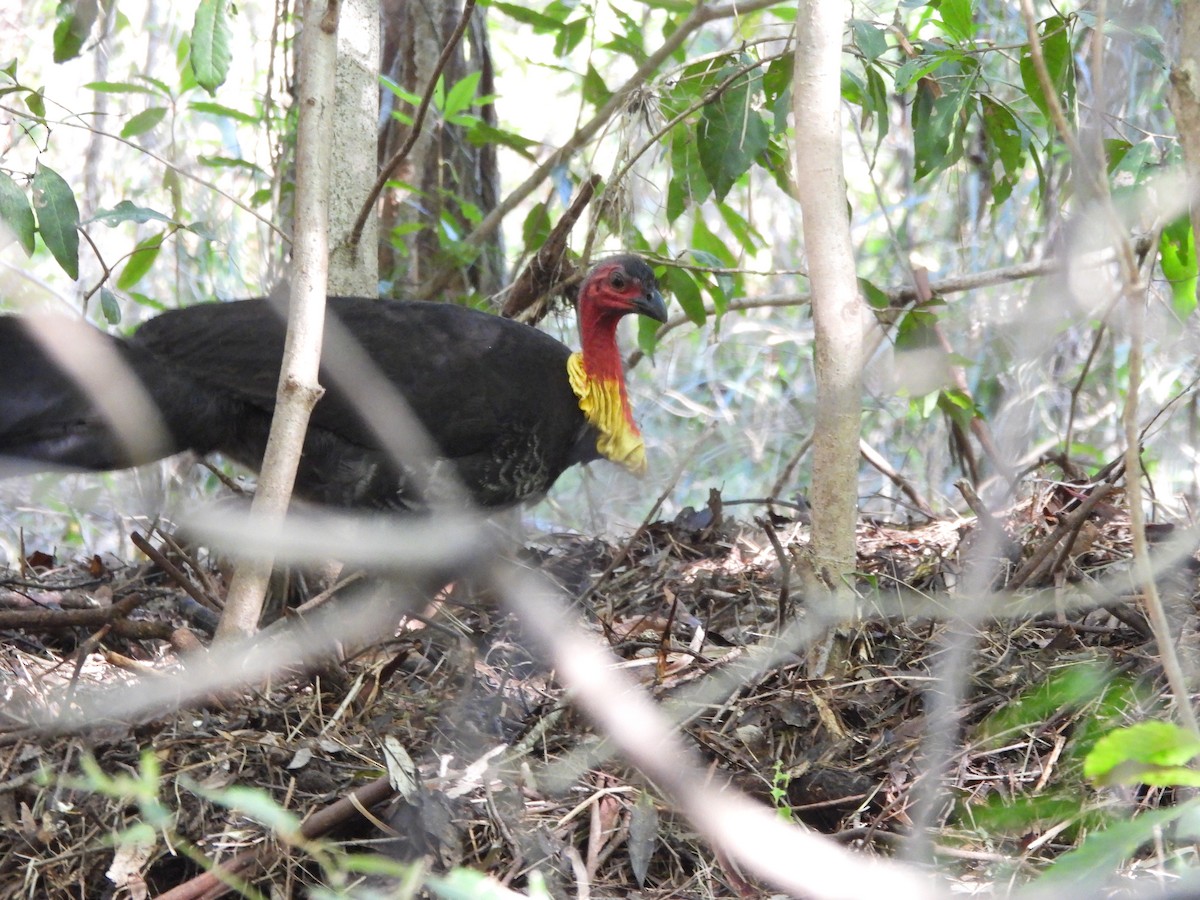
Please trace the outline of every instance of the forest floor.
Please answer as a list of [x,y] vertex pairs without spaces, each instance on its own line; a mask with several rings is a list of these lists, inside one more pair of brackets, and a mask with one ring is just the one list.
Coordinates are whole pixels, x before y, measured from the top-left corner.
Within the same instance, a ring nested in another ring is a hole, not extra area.
[[[57,561],[30,548],[21,570],[0,575],[0,897],[215,897],[222,887],[205,869],[217,861],[244,896],[409,896],[395,884],[468,866],[521,893],[601,897],[765,897],[771,891],[700,839],[695,828],[608,745],[524,639],[520,619],[458,585],[390,635],[346,659],[286,668],[269,680],[128,720],[69,720],[81,694],[165,680],[203,650],[213,618],[153,561],[117,566],[94,560]],[[929,864],[953,891],[991,895],[1031,880],[1103,825],[1173,801],[1170,789],[1095,788],[1082,775],[1082,757],[1105,729],[1143,717],[1166,718],[1160,662],[1140,601],[1127,575],[1132,542],[1120,494],[1081,512],[1071,487],[1051,485],[987,526],[995,539],[984,587],[1021,586],[991,594],[996,607],[974,622],[949,618],[972,571],[965,548],[984,533],[974,518],[901,527],[863,522],[858,535],[864,617],[846,633],[848,651],[824,677],[811,677],[811,661],[786,651],[768,666],[738,668],[755,644],[806,612],[797,580],[781,577],[807,542],[806,523],[777,516],[739,522],[714,505],[643,527],[621,545],[562,535],[525,555],[576,599],[578,618],[677,720],[683,735],[716,782],[733,784],[794,820],[867,854],[894,855],[925,816]],[[943,676],[959,680],[957,732],[939,780],[928,770],[929,732],[954,735],[954,720],[931,726],[930,692]],[[1111,896],[1141,872],[1169,881],[1186,852],[1162,840],[1132,856],[1104,889]],[[166,551],[201,597],[223,595],[221,569],[176,548]],[[1193,631],[1196,570],[1190,555],[1164,583]],[[697,686],[732,673],[704,702],[682,703]]]

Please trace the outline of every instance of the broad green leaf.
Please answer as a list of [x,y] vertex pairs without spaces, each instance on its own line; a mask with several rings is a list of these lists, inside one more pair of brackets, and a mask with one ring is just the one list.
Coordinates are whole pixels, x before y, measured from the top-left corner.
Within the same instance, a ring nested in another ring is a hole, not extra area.
[[522,236],[523,243],[526,248],[540,247],[548,235],[552,227],[548,210],[545,201],[535,205],[523,221]]
[[1189,218],[1184,216],[1167,225],[1162,232],[1159,243],[1160,263],[1164,276],[1171,285],[1172,293],[1172,306],[1177,317],[1182,321],[1186,321],[1196,309],[1197,299],[1198,271],[1194,235]]
[[536,33],[556,33],[565,25],[565,18],[560,18],[540,12],[525,6],[503,2],[491,2],[490,8],[500,11],[518,22],[531,26]]
[[444,115],[448,117],[468,109],[475,103],[475,99],[482,72],[477,71],[469,73],[457,82],[454,85],[446,95],[442,109]]
[[[768,129],[756,107],[756,102],[761,93],[761,77],[756,73],[741,73],[715,100],[705,106],[698,129],[699,157],[702,168],[718,200],[722,200],[741,176],[746,173],[760,152],[766,148],[769,138]],[[733,75],[727,69],[725,75]]]
[[[1073,63],[1067,22],[1061,17],[1056,16],[1047,19],[1040,23],[1039,31],[1046,68],[1065,114],[1071,119],[1074,92]],[[1049,117],[1049,108],[1027,44],[1022,53],[1019,66],[1023,84],[1026,92],[1043,114]]]
[[107,322],[112,325],[120,324],[121,319],[121,308],[118,300],[115,294],[106,287],[102,287],[100,293],[101,312]]
[[98,14],[99,6],[97,0],[60,0],[56,12],[59,21],[55,28],[53,38],[53,58],[56,63],[61,63],[74,58],[79,55],[91,31]]
[[762,80],[766,108],[773,112],[772,133],[779,134],[786,130],[788,116],[791,111],[791,92],[793,77],[794,57],[791,53],[770,62],[767,67]]
[[955,52],[943,51],[931,55],[923,54],[908,60],[902,64],[895,74],[894,79],[895,90],[899,93],[906,92],[921,79],[929,75],[949,62],[954,61],[959,55]]
[[78,231],[79,219],[78,207],[71,188],[59,174],[38,161],[32,183],[33,207],[37,217],[38,229],[44,243],[60,266],[73,280],[79,277]]
[[1142,845],[1155,839],[1162,829],[1171,823],[1195,811],[1197,800],[1193,800],[1176,806],[1144,812],[1132,819],[1114,821],[1107,829],[1091,831],[1080,846],[1059,856],[1050,867],[1032,886],[1039,896],[1056,896],[1085,897],[1098,896],[1102,883],[1115,872],[1120,865],[1134,855]]
[[1003,104],[989,96],[983,95],[980,99],[985,134],[995,152],[988,155],[1000,161],[1006,175],[1013,176],[1018,174],[1022,166],[1025,148],[1025,140],[1015,117],[1011,111]]
[[858,281],[859,288],[869,305],[874,309],[886,309],[892,304],[889,295],[883,290],[871,282],[863,278],[859,278]]
[[706,319],[706,313],[700,289],[692,273],[684,269],[673,267],[666,270],[666,286],[691,320],[698,325],[703,325]]
[[977,28],[973,18],[973,0],[940,0],[938,7],[946,35],[958,44],[972,42]]
[[889,49],[886,39],[886,32],[875,23],[853,18],[850,22],[854,43],[867,61],[873,61],[883,55]]
[[611,92],[594,66],[589,62],[582,84],[584,100],[596,107],[602,107],[611,96]]
[[725,203],[718,203],[717,208],[725,223],[744,251],[751,256],[755,254],[766,245],[766,239],[737,210]]
[[37,90],[26,94],[23,99],[27,107],[37,118],[45,118],[45,111],[44,88],[38,88]]
[[682,124],[671,131],[671,179],[668,185],[666,214],[668,222],[674,222],[689,206],[701,204],[713,191],[701,165],[698,146],[687,127]]
[[559,29],[555,42],[554,51],[556,56],[560,58],[567,56],[576,49],[586,36],[592,19],[589,15],[569,21]]
[[145,133],[151,130],[163,121],[167,111],[165,107],[150,107],[136,114],[122,127],[120,135],[125,138],[131,138]]
[[215,94],[216,88],[223,84],[227,76],[231,60],[230,41],[230,30],[226,0],[200,0],[195,16],[191,38],[191,64],[197,83],[211,94]]
[[138,206],[128,200],[123,200],[111,209],[99,209],[87,222],[100,222],[110,227],[129,221],[141,224],[150,221],[173,222],[171,218],[150,208]]
[[121,290],[128,290],[136,284],[152,267],[160,251],[164,238],[163,234],[156,234],[142,240],[134,250],[117,280],[116,287]]
[[0,249],[15,239],[28,256],[34,252],[35,217],[25,192],[11,177],[4,172],[0,172]]
[[1098,740],[1084,762],[1084,776],[1100,784],[1148,784],[1162,786],[1185,784],[1191,786],[1200,785],[1200,770],[1181,768],[1200,755],[1200,737],[1176,724],[1163,721],[1147,721],[1114,730]]
[[653,356],[658,344],[657,331],[661,324],[644,316],[636,316],[638,329],[637,342],[639,349],[647,356]]

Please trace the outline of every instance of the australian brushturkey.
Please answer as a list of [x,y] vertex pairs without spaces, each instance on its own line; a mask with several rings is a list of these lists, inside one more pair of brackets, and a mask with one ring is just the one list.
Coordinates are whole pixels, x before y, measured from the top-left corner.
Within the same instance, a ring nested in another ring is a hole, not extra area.
[[[568,466],[606,457],[640,473],[645,467],[644,446],[631,414],[614,331],[621,317],[636,312],[664,322],[666,311],[651,268],[636,256],[620,256],[596,264],[578,290],[581,353],[530,326],[455,305],[356,298],[330,298],[328,308],[391,386],[403,396],[476,504],[501,507],[543,495]],[[253,469],[261,464],[274,403],[285,334],[284,319],[263,299],[199,305],[158,315],[127,339],[103,335],[86,324],[64,318],[0,316],[0,475],[51,469],[110,470],[143,463],[185,450],[221,453]],[[413,507],[424,501],[407,466],[396,464],[360,411],[359,386],[332,378],[323,363],[321,380],[326,392],[313,411],[295,488],[298,497],[338,506]],[[146,429],[156,410],[162,421]]]

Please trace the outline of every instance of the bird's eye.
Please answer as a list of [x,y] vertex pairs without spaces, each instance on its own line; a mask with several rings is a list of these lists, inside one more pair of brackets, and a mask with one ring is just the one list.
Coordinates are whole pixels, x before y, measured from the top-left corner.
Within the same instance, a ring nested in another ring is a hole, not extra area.
[[610,276],[610,285],[617,290],[621,290],[625,288],[626,284],[626,279],[623,273],[619,271],[614,271]]

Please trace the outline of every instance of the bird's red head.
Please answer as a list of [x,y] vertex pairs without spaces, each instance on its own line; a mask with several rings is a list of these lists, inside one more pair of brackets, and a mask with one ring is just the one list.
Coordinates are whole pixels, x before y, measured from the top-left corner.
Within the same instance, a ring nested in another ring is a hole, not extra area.
[[622,316],[638,312],[662,323],[667,319],[666,308],[652,270],[645,261],[636,256],[624,255],[600,262],[591,271],[581,286],[578,297],[578,313],[581,331],[582,354],[573,356],[568,366],[571,382],[586,417],[601,433],[596,445],[601,453],[639,473],[646,469],[644,447],[629,406],[620,355],[616,344],[615,327]]
[[639,313],[664,323],[667,317],[665,305],[652,269],[645,261],[636,256],[625,255],[602,261],[593,268],[581,287],[579,294],[579,309],[581,318],[594,315],[619,317],[631,313]]

